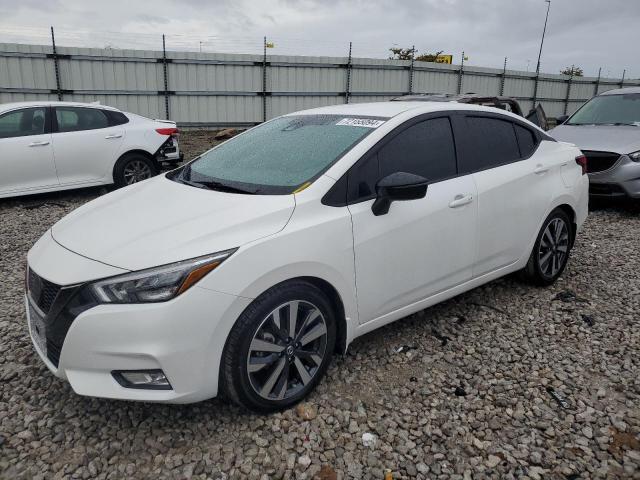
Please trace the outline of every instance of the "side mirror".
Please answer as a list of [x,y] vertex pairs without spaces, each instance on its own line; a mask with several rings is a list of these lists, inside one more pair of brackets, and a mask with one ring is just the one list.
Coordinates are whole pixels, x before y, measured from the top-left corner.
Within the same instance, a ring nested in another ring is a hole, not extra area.
[[376,186],[376,191],[377,197],[372,206],[372,211],[375,216],[383,215],[388,213],[390,206],[393,201],[403,201],[424,198],[426,194],[428,186],[428,180],[421,176],[403,172],[395,172],[379,180]]
[[568,115],[561,115],[556,118],[557,124],[558,125],[562,124],[569,118]]

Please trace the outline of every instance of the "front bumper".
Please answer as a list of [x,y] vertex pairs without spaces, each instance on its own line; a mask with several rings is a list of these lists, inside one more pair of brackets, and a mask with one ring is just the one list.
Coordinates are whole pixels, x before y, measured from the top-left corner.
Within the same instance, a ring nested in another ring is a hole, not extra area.
[[640,198],[640,162],[635,162],[625,155],[610,169],[602,172],[593,173],[589,174],[590,186],[590,195],[593,197],[623,197]]
[[[213,397],[218,394],[218,375],[221,356],[228,333],[227,329],[250,303],[250,299],[209,290],[196,285],[175,299],[164,303],[119,305],[111,304],[94,306],[74,317],[62,339],[56,365],[51,356],[45,354],[31,329],[30,295],[24,295],[30,334],[36,351],[46,365],[57,377],[67,380],[75,392],[82,395],[118,399],[173,403],[189,403]],[[113,370],[144,370],[159,369],[165,373],[171,385],[171,390],[128,388],[119,384],[112,375]],[[51,256],[47,255],[48,262],[43,261],[42,255],[29,253],[29,268],[52,283],[56,281],[56,271],[70,271],[50,260]],[[98,262],[78,256],[77,262],[86,262],[84,269],[101,268]],[[45,318],[44,327],[53,329],[57,318]],[[53,245],[50,238],[44,241],[54,252],[63,247]],[[37,244],[36,253],[43,247]]]

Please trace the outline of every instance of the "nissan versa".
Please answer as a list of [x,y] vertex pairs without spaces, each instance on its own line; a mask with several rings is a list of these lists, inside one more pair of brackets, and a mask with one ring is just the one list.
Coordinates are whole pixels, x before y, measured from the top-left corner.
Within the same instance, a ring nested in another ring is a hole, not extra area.
[[588,186],[584,158],[576,146],[555,141],[523,118],[490,107],[438,102],[387,102],[326,107],[282,116],[254,128],[210,150],[179,169],[105,195],[75,210],[52,227],[29,251],[26,302],[30,332],[37,351],[54,375],[66,379],[78,394],[121,399],[182,403],[198,401],[220,394],[252,410],[265,412],[285,408],[306,396],[322,378],[334,353],[343,352],[357,336],[514,271],[519,271],[532,282],[544,285],[554,282],[563,272],[576,234],[587,216]]
[[591,99],[569,118],[559,117],[566,121],[548,133],[556,139],[574,143],[582,150],[587,159],[587,169],[590,180],[590,194],[599,197],[627,197],[640,199],[640,86],[607,91]]

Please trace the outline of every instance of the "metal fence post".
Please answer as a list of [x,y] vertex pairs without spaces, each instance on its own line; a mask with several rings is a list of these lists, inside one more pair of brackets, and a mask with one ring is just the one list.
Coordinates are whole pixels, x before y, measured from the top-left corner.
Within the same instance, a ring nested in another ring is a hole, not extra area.
[[63,101],[63,96],[62,92],[59,65],[58,57],[55,40],[54,30],[53,26],[50,27],[51,33],[52,49],[54,65],[55,73],[56,85],[57,97],[59,101]]
[[163,55],[162,61],[163,65],[164,91],[165,111],[165,118],[168,120],[170,116],[169,103],[168,78],[168,69],[167,64],[166,47],[165,36],[163,33],[162,37],[162,41]]
[[601,66],[599,69],[597,78],[595,82],[594,92],[593,96],[597,96],[599,91],[599,87],[601,75]]
[[346,74],[346,86],[345,99],[345,103],[349,103],[351,88],[351,76],[352,54],[352,41],[349,44],[349,52],[348,59],[346,67],[347,71]]
[[464,74],[463,72],[465,55],[463,50],[462,54],[462,58],[461,65],[459,71],[458,78],[457,93],[460,94],[462,89],[463,76]]
[[267,89],[267,40],[266,35],[263,40],[263,51],[262,74],[263,75],[262,82],[262,96],[263,118],[263,122],[266,122],[267,118],[267,105],[266,101]]
[[499,95],[502,96],[504,95],[504,90],[506,74],[507,58],[508,57],[505,57],[503,66],[503,70],[501,78],[500,89]]
[[411,53],[411,62],[409,68],[409,84],[408,93],[410,96],[413,92],[413,80],[414,72],[415,50],[415,46],[412,46]]
[[567,115],[570,96],[572,84],[573,76],[573,72],[567,82],[567,87],[565,100],[564,105],[564,115]]
[[625,79],[626,71],[626,69],[623,70],[622,78],[620,82],[620,88],[623,88]]

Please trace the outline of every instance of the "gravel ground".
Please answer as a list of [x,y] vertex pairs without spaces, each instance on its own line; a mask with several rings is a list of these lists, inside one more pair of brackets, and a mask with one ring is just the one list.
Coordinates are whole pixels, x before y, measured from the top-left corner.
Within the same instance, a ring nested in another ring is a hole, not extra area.
[[[392,469],[393,478],[558,478],[640,478],[640,321],[640,204],[597,206],[579,237],[566,273],[551,289],[528,287],[511,278],[499,280],[358,339],[345,356],[336,358],[320,387],[298,408],[268,416],[251,415],[217,399],[182,407],[92,399],[76,395],[67,384],[53,377],[36,355],[28,338],[22,299],[25,256],[31,244],[58,219],[81,204],[105,192],[102,188],[0,202],[0,478],[258,478],[382,479],[384,469]],[[201,132],[196,139],[184,134],[183,147],[203,150],[211,136]]]

